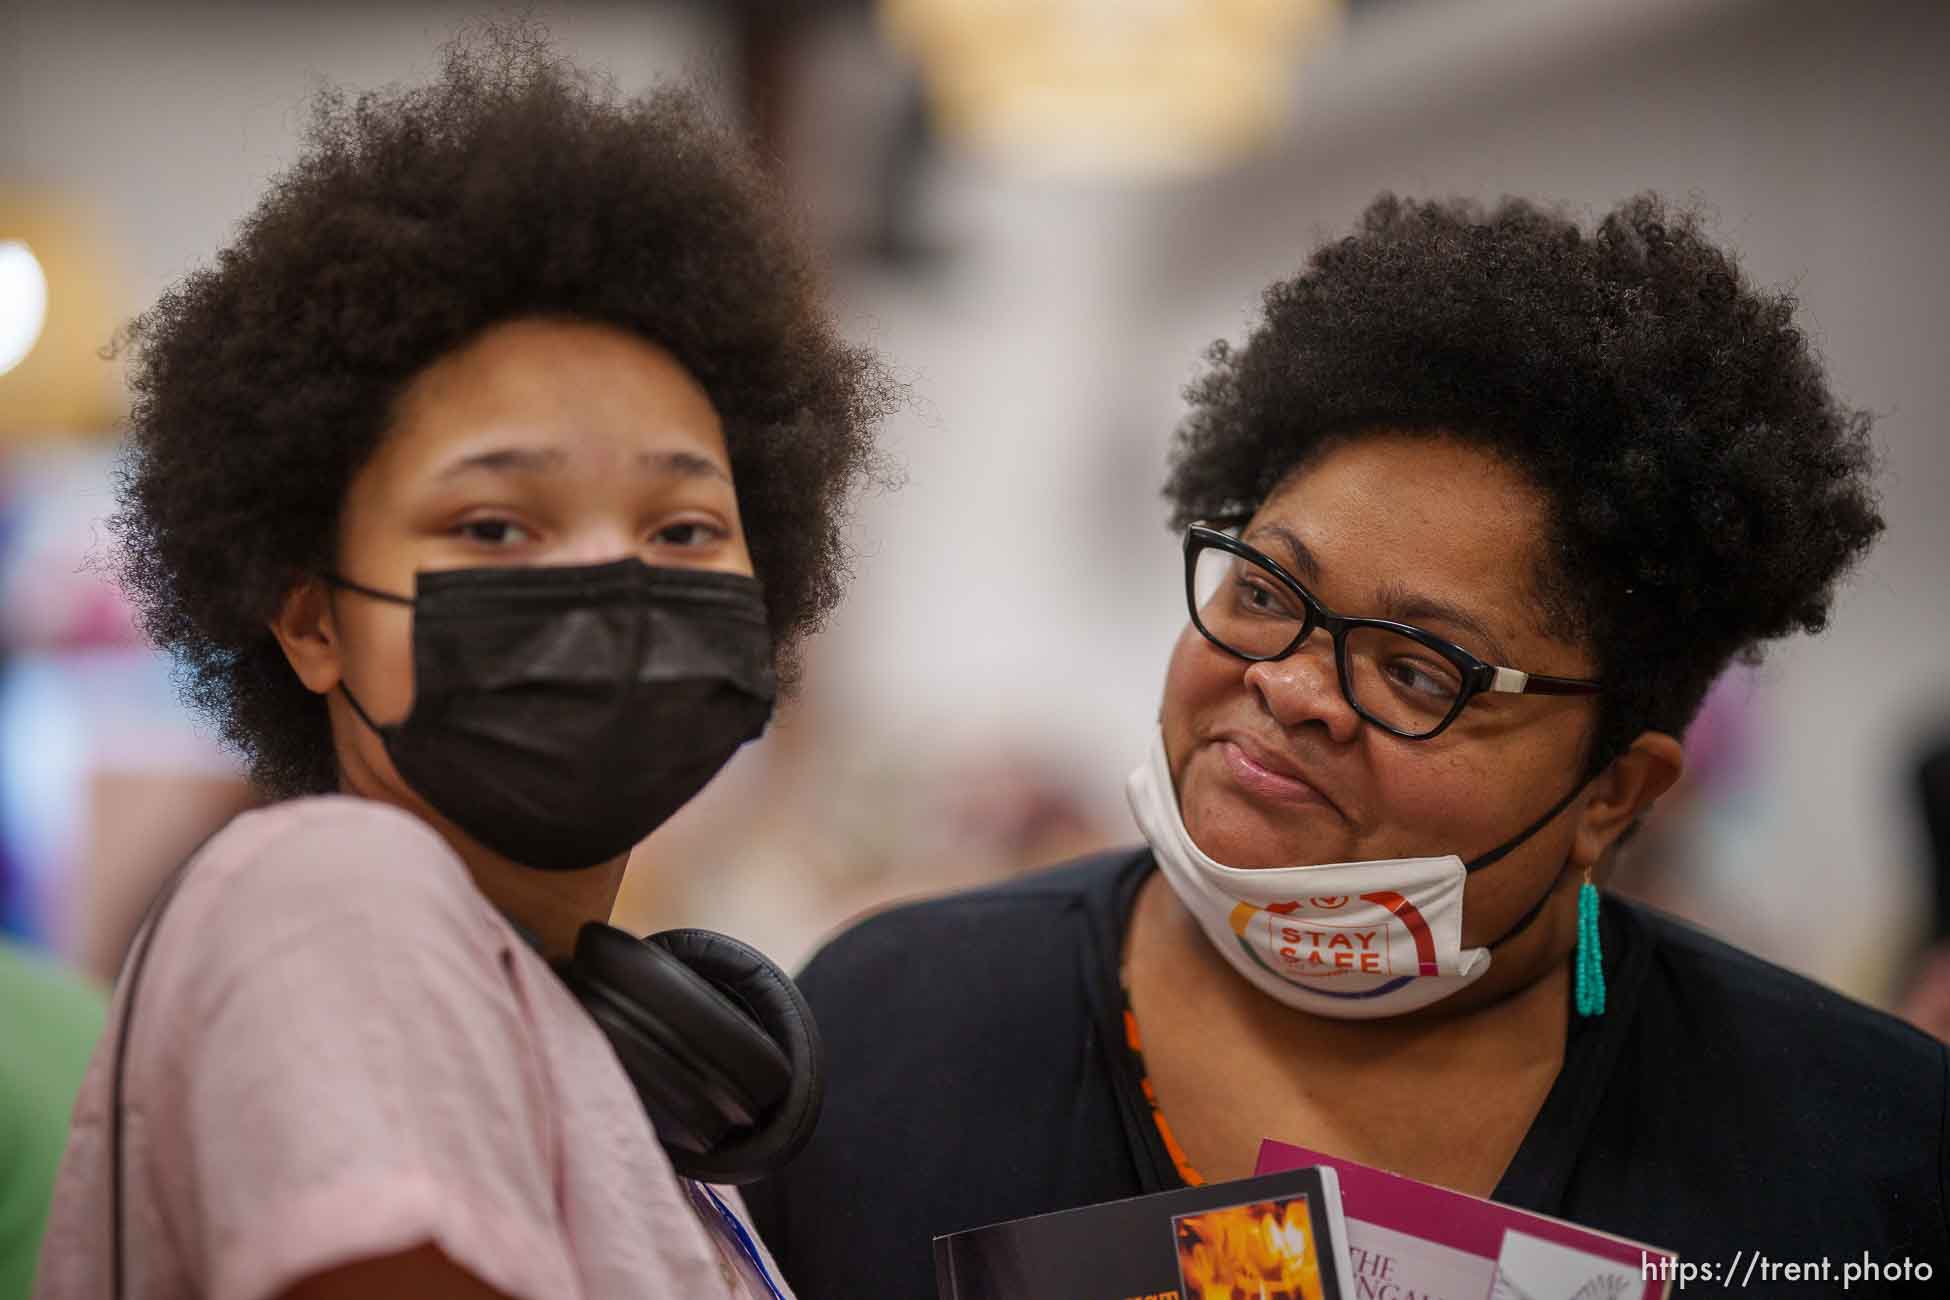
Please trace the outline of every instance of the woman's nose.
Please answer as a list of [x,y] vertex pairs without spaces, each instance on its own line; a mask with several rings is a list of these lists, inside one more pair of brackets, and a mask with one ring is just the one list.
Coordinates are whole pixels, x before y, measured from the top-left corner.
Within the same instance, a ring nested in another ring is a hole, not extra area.
[[1340,687],[1332,637],[1317,628],[1293,652],[1279,660],[1252,662],[1245,671],[1245,683],[1259,698],[1270,716],[1285,730],[1313,722],[1321,723],[1336,743],[1351,743],[1358,731],[1360,720]]

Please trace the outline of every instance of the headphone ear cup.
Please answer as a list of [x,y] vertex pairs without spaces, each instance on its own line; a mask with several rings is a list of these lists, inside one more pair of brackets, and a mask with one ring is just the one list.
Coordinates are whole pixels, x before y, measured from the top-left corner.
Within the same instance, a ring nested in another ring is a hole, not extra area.
[[671,931],[641,941],[611,926],[589,923],[579,932],[574,956],[561,975],[610,1041],[645,1107],[675,1169],[688,1176],[714,1182],[747,1183],[767,1175],[796,1154],[811,1136],[823,1098],[823,1055],[810,1009],[790,978],[751,946],[704,929]]
[[812,1011],[792,979],[751,946],[724,935],[700,929],[681,929],[651,935],[644,944],[660,949],[731,998],[751,1016],[769,1044],[782,1052],[788,1066],[785,1088],[775,1103],[766,1107],[754,1132],[733,1136],[722,1146],[672,1162],[689,1176],[720,1183],[750,1183],[768,1175],[795,1157],[813,1134],[824,1098],[823,1050]]
[[[639,1033],[653,1039],[699,1081],[733,1126],[753,1127],[789,1093],[793,1065],[750,1006],[742,1005],[734,989],[720,988],[708,972],[699,971],[661,945],[637,939],[614,927],[591,923],[579,931],[574,963],[577,976],[607,994],[613,1010],[624,1016]],[[751,957],[763,963],[763,957],[746,948]]]
[[684,1063],[636,1024],[636,1017],[621,1009],[606,991],[567,972],[565,980],[606,1037],[649,1116],[660,1142],[669,1150],[700,1153],[721,1145],[732,1131],[733,1125]]

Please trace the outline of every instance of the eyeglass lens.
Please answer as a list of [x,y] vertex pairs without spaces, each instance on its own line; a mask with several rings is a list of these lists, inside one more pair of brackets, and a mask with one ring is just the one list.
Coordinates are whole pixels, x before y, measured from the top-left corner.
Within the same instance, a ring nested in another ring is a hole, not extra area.
[[[1354,708],[1376,721],[1409,735],[1428,734],[1450,714],[1465,686],[1460,669],[1442,654],[1414,639],[1384,628],[1360,625],[1347,628],[1342,646],[1346,682]],[[1295,648],[1302,633],[1311,631],[1308,607],[1280,578],[1259,564],[1221,548],[1208,546],[1196,553],[1193,576],[1193,615],[1204,634],[1233,652],[1249,659],[1277,658]]]

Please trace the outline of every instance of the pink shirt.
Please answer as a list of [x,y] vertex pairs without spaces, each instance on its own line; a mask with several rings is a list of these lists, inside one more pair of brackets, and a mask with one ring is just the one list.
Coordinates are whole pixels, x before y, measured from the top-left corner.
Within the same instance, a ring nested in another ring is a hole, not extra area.
[[[244,814],[200,849],[158,928],[139,991],[124,1077],[125,1247],[129,1299],[267,1300],[317,1271],[434,1242],[451,1258],[509,1296],[534,1299],[767,1296],[740,1258],[721,1217],[701,1215],[667,1161],[634,1091],[600,1032],[546,965],[475,888],[466,868],[429,826],[381,803],[331,795]],[[38,1300],[97,1300],[110,1295],[110,1101],[116,1041],[127,995],[127,970],[79,1096],[40,1263]],[[719,1193],[742,1216],[735,1193]]]

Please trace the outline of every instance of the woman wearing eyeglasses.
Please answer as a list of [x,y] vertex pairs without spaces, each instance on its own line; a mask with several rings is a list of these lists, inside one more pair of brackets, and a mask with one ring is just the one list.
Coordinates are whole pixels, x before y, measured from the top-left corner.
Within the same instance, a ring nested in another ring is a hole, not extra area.
[[1689,217],[1642,197],[1586,232],[1554,213],[1514,201],[1494,210],[1379,199],[1356,231],[1266,293],[1266,317],[1241,349],[1215,348],[1176,445],[1166,493],[1183,540],[1187,620],[1164,675],[1158,732],[1127,787],[1142,843],[998,888],[881,914],[833,942],[803,974],[830,1050],[833,1105],[805,1159],[751,1195],[755,1217],[801,1296],[927,1295],[931,1237],[1000,1220],[1248,1174],[1269,1137],[1669,1247],[1685,1258],[1950,1259],[1944,1198],[1945,1049],[1892,1019],[1601,890],[1612,852],[1682,772],[1681,736],[1716,676],[1775,637],[1823,626],[1835,582],[1882,530],[1868,479],[1867,421],[1835,400],[1781,298],[1753,290]]

